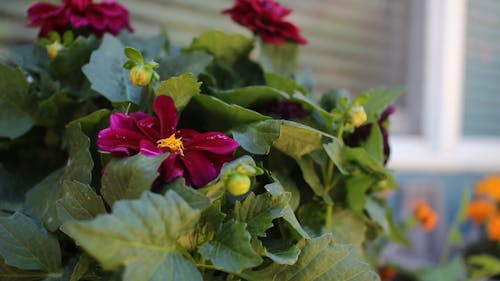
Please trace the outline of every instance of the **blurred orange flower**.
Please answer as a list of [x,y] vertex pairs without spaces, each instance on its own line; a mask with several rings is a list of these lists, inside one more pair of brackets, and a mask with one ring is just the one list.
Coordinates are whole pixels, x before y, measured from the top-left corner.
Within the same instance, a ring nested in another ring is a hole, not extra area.
[[467,217],[474,221],[475,225],[479,225],[483,223],[494,215],[496,211],[496,207],[494,203],[490,201],[482,199],[478,199],[470,202],[467,208]]
[[476,188],[476,194],[488,196],[497,201],[500,201],[500,175],[491,175],[482,180],[477,183]]
[[379,274],[381,281],[392,281],[396,275],[397,272],[396,272],[395,268],[394,268],[390,266],[385,266],[379,269]]
[[491,240],[498,241],[500,241],[500,215],[498,214],[491,219],[489,221],[487,229],[488,238]]
[[416,218],[422,227],[426,232],[429,232],[433,230],[437,223],[439,219],[439,217],[437,213],[425,202],[420,200],[418,200],[413,203],[413,209],[415,218]]

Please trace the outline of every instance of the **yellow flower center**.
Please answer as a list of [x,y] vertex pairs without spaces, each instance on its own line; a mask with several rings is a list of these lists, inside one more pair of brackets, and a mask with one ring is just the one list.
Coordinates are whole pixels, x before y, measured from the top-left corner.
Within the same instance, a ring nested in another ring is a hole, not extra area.
[[184,148],[182,141],[182,138],[175,138],[175,133],[170,136],[170,137],[158,140],[157,143],[157,147],[162,148],[169,148],[172,152],[179,151],[182,156],[184,156],[183,152]]

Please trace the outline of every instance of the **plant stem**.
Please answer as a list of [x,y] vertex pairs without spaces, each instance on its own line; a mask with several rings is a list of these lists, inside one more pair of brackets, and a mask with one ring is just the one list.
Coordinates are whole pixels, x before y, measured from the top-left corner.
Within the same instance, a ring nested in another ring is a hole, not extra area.
[[328,230],[330,230],[332,226],[333,209],[333,205],[327,205],[326,213],[325,218],[325,228]]

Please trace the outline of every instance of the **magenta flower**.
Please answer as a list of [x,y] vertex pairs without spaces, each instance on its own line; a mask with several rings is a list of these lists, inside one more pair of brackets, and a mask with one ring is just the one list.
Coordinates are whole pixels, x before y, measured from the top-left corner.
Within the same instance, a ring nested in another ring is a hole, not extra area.
[[235,5],[231,8],[221,12],[225,14],[229,14],[234,21],[242,25],[259,34],[264,42],[275,44],[281,44],[288,40],[301,44],[306,44],[307,40],[300,35],[300,28],[291,23],[283,19],[293,11],[284,7],[280,4],[272,0],[236,0]]
[[62,34],[69,29],[80,29],[101,36],[107,32],[116,35],[124,28],[133,31],[133,29],[130,25],[128,10],[114,0],[106,0],[100,3],[93,3],[92,0],[63,0],[63,6],[58,6],[51,3],[41,2],[36,3],[28,9],[28,17],[31,21],[29,27],[41,27],[39,34],[40,37],[46,36],[50,32],[56,32]]
[[234,159],[232,153],[239,146],[236,141],[220,132],[212,132],[200,133],[190,129],[175,130],[179,119],[178,114],[172,99],[166,96],[160,96],[155,99],[153,106],[156,116],[152,116],[142,112],[137,112],[129,114],[117,113],[112,114],[110,118],[110,127],[99,132],[97,142],[98,147],[104,151],[110,152],[116,157],[124,157],[140,153],[147,156],[157,156],[167,152],[170,153],[159,168],[160,177],[163,182],[168,183],[179,177],[184,177],[187,184],[196,187],[202,187],[217,177],[223,164]]

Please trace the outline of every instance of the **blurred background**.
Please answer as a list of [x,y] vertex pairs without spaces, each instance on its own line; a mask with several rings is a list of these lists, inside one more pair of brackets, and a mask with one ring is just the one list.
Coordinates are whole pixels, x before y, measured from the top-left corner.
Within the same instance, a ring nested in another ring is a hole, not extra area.
[[[294,10],[289,19],[302,28],[303,34],[310,42],[301,49],[300,64],[303,69],[311,69],[315,82],[316,95],[332,88],[345,89],[356,95],[369,88],[403,86],[407,91],[397,102],[398,111],[392,118],[391,146],[392,153],[389,165],[395,171],[402,190],[391,198],[398,217],[410,215],[412,201],[416,199],[427,201],[439,212],[441,219],[437,229],[427,234],[416,228],[410,235],[415,246],[411,250],[393,246],[387,255],[415,266],[428,262],[437,261],[449,226],[459,204],[462,192],[473,187],[476,181],[485,175],[500,171],[500,74],[500,0],[280,0],[282,4]],[[217,29],[250,35],[248,31],[232,22],[229,17],[221,15],[220,11],[231,6],[232,0],[120,0],[131,11],[132,25],[141,36],[153,35],[162,30],[167,31],[174,43],[183,46],[190,43],[191,38],[206,30]],[[36,38],[36,30],[27,28],[26,9],[36,1],[28,0],[2,1],[0,3],[0,50],[5,50],[18,44],[30,42]]]

